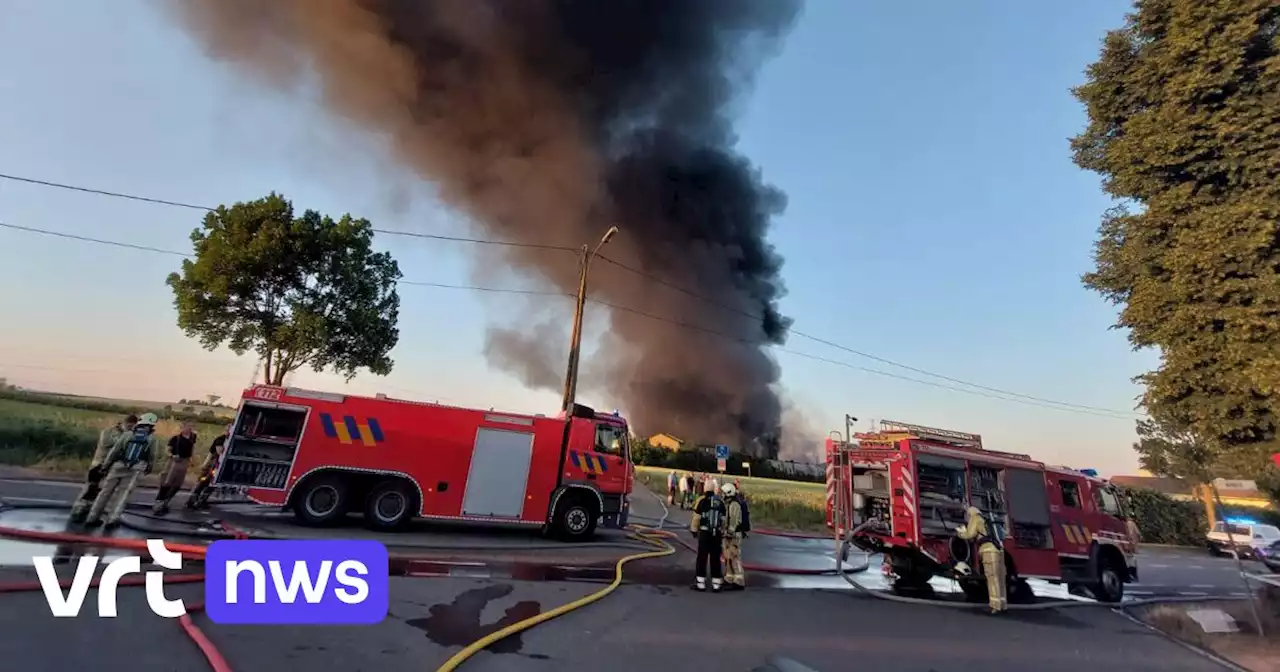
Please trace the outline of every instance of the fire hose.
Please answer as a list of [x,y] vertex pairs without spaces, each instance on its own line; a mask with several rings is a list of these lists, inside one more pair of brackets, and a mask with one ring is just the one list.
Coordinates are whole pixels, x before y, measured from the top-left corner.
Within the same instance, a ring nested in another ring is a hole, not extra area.
[[[1097,601],[1075,600],[1054,600],[1029,604],[1012,604],[1007,606],[1008,610],[1023,611],[1035,611],[1066,608],[1103,607],[1115,610],[1122,606],[1126,608],[1175,603],[1204,602],[1208,598],[1197,596],[1169,596],[1130,601],[1120,604]],[[989,609],[989,605],[981,603],[959,602],[899,595],[889,592],[873,590],[858,583],[845,573],[839,573],[851,587],[860,594],[878,599],[900,603],[962,609]],[[866,527],[875,523],[874,518],[847,532],[841,542],[839,550],[836,555],[836,564],[838,573],[843,564],[844,560],[853,544],[853,538]],[[1216,601],[1237,601],[1245,598],[1224,596],[1212,598]]]

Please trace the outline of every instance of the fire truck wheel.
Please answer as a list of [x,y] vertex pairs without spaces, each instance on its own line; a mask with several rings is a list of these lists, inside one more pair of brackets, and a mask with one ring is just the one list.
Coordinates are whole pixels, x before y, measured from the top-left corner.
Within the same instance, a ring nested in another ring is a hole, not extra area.
[[372,488],[366,500],[364,516],[367,527],[377,530],[389,531],[400,529],[409,523],[417,513],[417,495],[413,486],[402,479],[393,479],[382,480]]
[[311,526],[321,526],[331,524],[343,518],[347,512],[346,502],[348,494],[348,485],[346,479],[337,474],[322,474],[307,481],[302,491],[297,494],[293,508],[296,517],[301,523]]
[[594,534],[597,524],[597,514],[593,503],[583,496],[574,494],[565,494],[558,505],[554,518],[554,529],[558,536],[567,541],[583,541],[591,538]]
[[1098,561],[1098,579],[1092,591],[1097,599],[1102,602],[1117,603],[1123,599],[1124,585],[1122,576],[1123,566],[1118,566],[1114,560],[1104,556]]

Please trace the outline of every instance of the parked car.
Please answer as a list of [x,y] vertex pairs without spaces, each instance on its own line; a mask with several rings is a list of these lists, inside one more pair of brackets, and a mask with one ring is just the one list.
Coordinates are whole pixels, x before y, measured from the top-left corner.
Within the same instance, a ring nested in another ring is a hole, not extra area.
[[1266,567],[1270,572],[1280,574],[1280,540],[1269,546],[1258,550],[1257,557]]
[[1273,525],[1242,521],[1218,521],[1207,535],[1207,543],[1210,553],[1214,555],[1230,555],[1234,551],[1243,559],[1262,559],[1265,555],[1262,551],[1267,549],[1268,552],[1280,542],[1280,529]]

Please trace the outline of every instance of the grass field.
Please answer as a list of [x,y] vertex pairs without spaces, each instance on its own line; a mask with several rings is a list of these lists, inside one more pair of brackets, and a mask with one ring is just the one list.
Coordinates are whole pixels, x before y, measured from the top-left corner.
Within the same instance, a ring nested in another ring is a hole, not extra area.
[[[50,471],[80,473],[86,472],[100,431],[123,417],[124,413],[111,413],[6,399],[0,399],[0,463],[30,466]],[[212,440],[225,427],[225,423],[213,424],[200,423],[195,426],[199,437],[196,456],[203,456]],[[161,420],[156,430],[164,442],[178,432],[182,423],[172,420]],[[156,470],[163,469],[163,458]]]
[[[750,506],[753,527],[818,532],[826,533],[825,518],[825,484],[749,477],[730,477],[738,479]],[[652,491],[666,497],[666,479],[671,469],[639,466],[637,470],[638,479]]]

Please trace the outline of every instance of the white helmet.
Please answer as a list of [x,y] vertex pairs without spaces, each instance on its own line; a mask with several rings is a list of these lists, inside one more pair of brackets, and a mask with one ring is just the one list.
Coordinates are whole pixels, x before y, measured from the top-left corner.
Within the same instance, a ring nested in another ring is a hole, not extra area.
[[735,486],[731,483],[726,483],[721,486],[721,491],[724,496],[728,497],[732,497],[736,495],[736,490]]
[[141,425],[148,425],[153,426],[157,424],[159,418],[153,413],[143,413],[139,419],[138,424]]

